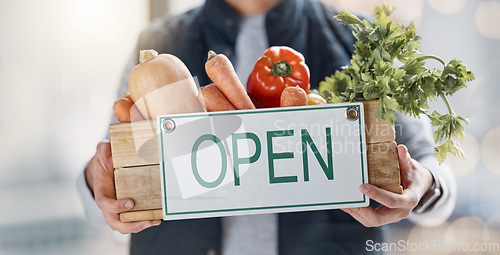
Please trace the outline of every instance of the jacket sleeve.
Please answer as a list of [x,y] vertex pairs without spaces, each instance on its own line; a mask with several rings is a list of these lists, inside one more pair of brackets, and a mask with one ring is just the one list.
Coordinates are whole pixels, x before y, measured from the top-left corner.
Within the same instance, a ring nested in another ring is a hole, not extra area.
[[434,154],[434,144],[432,136],[432,132],[429,119],[423,114],[420,119],[412,118],[401,114],[397,114],[398,121],[396,123],[396,143],[406,145],[412,158],[416,160],[424,167],[429,170],[440,183],[443,191],[441,196],[437,202],[427,211],[423,213],[411,213],[408,219],[416,224],[429,227],[439,225],[448,219],[454,209],[456,201],[456,180],[450,168],[444,164],[439,165]]
[[93,195],[88,186],[85,179],[85,173],[86,172],[82,171],[77,178],[76,184],[83,206],[85,214],[88,220],[98,225],[102,225],[107,224],[101,211],[98,207],[94,199]]

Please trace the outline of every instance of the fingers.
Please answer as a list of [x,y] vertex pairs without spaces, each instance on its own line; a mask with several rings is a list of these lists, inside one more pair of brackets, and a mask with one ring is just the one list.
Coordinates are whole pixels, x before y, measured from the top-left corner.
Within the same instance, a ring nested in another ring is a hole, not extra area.
[[398,155],[400,158],[409,156],[409,153],[407,147],[403,144],[399,144],[398,146],[397,144]]
[[108,140],[104,140],[100,142],[99,142],[96,147],[96,154],[103,155],[107,155],[109,151],[109,155],[111,156],[110,143]]
[[403,145],[398,145],[399,166],[401,171],[401,179],[402,183],[405,188],[402,195],[396,194],[379,188],[369,184],[364,184],[360,185],[360,192],[383,205],[375,209],[370,207],[362,208],[356,208],[342,209],[366,227],[373,227],[400,221],[400,220],[408,217],[412,210],[417,204],[421,196],[419,196],[419,190],[427,190],[424,188],[420,188],[427,179],[422,173],[427,173],[421,169],[420,164],[412,159],[408,152],[408,149]]
[[401,195],[397,194],[381,189],[370,184],[362,184],[360,187],[360,192],[383,205],[375,209],[370,207],[360,208],[356,208],[342,209],[363,225],[367,227],[374,227],[400,221],[402,219],[408,217],[409,213],[413,207],[410,201],[409,196],[404,193]]
[[113,167],[111,153],[111,147],[109,141],[100,141],[96,147],[96,152],[89,162],[85,170],[85,179],[90,190],[95,194],[94,182],[98,182],[99,176],[102,180],[102,175],[112,175],[113,171]]
[[133,200],[129,199],[124,199],[116,200],[115,197],[116,197],[115,193],[113,179],[111,175],[110,177],[104,176],[100,176],[96,178],[97,180],[95,183],[94,189],[95,199],[98,206],[103,212],[108,213],[113,213],[117,214],[128,210],[132,208],[134,204]]
[[404,202],[405,202],[402,196],[398,194],[387,191],[377,187],[370,184],[361,184],[359,190],[364,194],[383,205],[387,206],[389,208],[397,208],[402,207]]
[[407,148],[405,145],[398,145],[397,148],[399,160],[399,164],[401,172],[404,173],[405,173],[412,169],[411,160],[412,160]]
[[160,225],[161,224],[161,220],[153,220],[145,221],[129,222],[125,223],[120,221],[119,216],[118,214],[109,214],[105,213],[104,215],[106,220],[108,224],[112,230],[117,231],[123,234],[132,233],[137,233],[143,230],[151,227]]
[[120,213],[132,208],[134,204],[132,200],[128,199],[118,200],[115,199],[114,174],[114,169],[111,162],[111,155],[110,142],[104,141],[97,144],[95,162],[92,166],[93,170],[93,190],[96,202],[99,208],[104,212]]
[[400,170],[401,178],[401,183],[403,186],[405,191],[408,190],[408,194],[412,200],[419,200],[422,195],[429,189],[432,184],[432,177],[429,171],[423,167],[420,163],[411,158],[405,145],[398,145],[398,153]]
[[384,206],[380,206],[374,210],[372,207],[358,208],[347,208],[342,210],[350,215],[359,222],[366,227],[376,227],[388,224],[397,222],[408,217],[411,211],[411,210],[396,208],[397,209],[389,208]]
[[419,164],[413,161],[405,145],[398,145],[397,150],[398,148],[399,165],[400,169],[401,183],[405,190],[410,189],[412,185],[414,185],[417,178],[415,176],[416,172],[415,171],[415,164]]
[[133,201],[129,199],[128,200],[116,200],[115,189],[114,185],[113,172],[107,172],[103,171],[103,173],[94,177],[94,194],[96,202],[100,209],[104,211],[108,211],[112,212],[117,213],[125,211],[129,209],[133,206]]
[[366,208],[345,208],[341,210],[349,214],[356,220],[366,227],[371,227],[374,225],[366,219],[360,212]]
[[96,202],[98,206],[103,212],[116,213],[121,213],[126,211],[130,209],[134,206],[134,202],[130,199],[126,199],[116,200],[112,198],[107,197],[103,195],[98,196],[100,197],[96,197]]
[[99,162],[105,170],[109,170],[113,169],[112,158],[111,146],[109,141],[105,140],[100,142],[99,142],[96,148],[96,157]]
[[[154,226],[160,225],[161,221],[159,220],[151,221],[147,221],[129,222],[125,223],[120,221],[119,214],[120,213],[127,211],[132,208],[134,204],[133,200],[129,199],[124,199],[116,200],[112,197],[105,195],[107,192],[108,194],[107,189],[101,188],[95,188],[99,191],[96,192],[96,202],[98,206],[102,211],[105,218],[110,228],[123,234],[128,233],[137,233],[147,228]],[[114,194],[114,190],[112,193]]]
[[405,189],[401,195],[384,190],[372,185],[368,184],[362,184],[360,187],[360,191],[364,194],[388,208],[408,210],[409,211],[414,208],[417,204],[420,198],[414,189]]
[[92,181],[87,181],[90,189],[94,192],[94,196],[97,204],[103,213],[104,217],[110,228],[121,233],[136,233],[150,227],[160,225],[161,221],[160,220],[150,221],[126,222],[128,223],[121,222],[119,214],[129,210],[135,205],[132,199],[115,199],[116,197],[114,183],[114,170],[111,153],[111,146],[109,141],[101,141],[96,147],[96,153],[87,167],[86,174],[89,175],[87,179]]
[[373,207],[353,208],[341,209],[345,212],[351,215],[355,219],[359,222],[366,227],[376,227],[387,224],[397,222],[402,219],[399,210],[393,209],[388,208],[383,206],[381,206],[376,209],[371,208]]

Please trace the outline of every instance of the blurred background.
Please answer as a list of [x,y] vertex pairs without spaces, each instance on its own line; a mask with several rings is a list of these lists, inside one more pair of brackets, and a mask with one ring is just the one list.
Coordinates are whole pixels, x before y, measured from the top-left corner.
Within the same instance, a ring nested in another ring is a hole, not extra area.
[[[181,13],[204,2],[200,0],[20,0],[14,1],[0,0],[0,208],[0,254],[127,254],[127,237],[113,232],[107,226],[96,226],[86,220],[74,181],[94,153],[96,144],[106,135],[120,76],[135,46],[139,34],[154,18],[167,13]],[[462,144],[467,156],[465,160],[452,158],[448,162],[457,177],[458,199],[456,208],[448,221],[439,226],[428,228],[418,227],[406,221],[390,225],[391,239],[418,242],[437,239],[449,244],[500,242],[500,111],[500,81],[497,76],[500,70],[500,0],[392,0],[388,2],[397,7],[393,17],[406,24],[413,20],[422,39],[422,52],[440,56],[446,61],[457,58],[476,74],[476,81],[469,83],[469,88],[458,92],[450,101],[457,113],[468,116],[471,124],[466,129],[466,136]],[[369,16],[375,6],[383,2],[370,0],[323,0],[327,5]],[[446,110],[442,104],[436,103],[431,106],[439,110]],[[474,254],[500,254],[500,250],[491,251]],[[443,251],[428,254],[452,254]]]

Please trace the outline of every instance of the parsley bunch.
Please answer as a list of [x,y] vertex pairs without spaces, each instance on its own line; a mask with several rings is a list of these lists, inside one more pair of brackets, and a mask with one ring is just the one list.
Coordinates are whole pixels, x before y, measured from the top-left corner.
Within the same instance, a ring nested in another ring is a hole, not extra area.
[[[372,22],[360,19],[346,10],[333,17],[343,24],[350,25],[357,40],[354,45],[355,49],[350,65],[328,77],[319,84],[319,93],[330,103],[348,102],[378,99],[379,104],[375,114],[377,119],[384,119],[393,125],[396,119],[395,111],[419,118],[420,114],[425,114],[430,117],[432,125],[436,127],[434,134],[434,140],[436,144],[443,142],[435,148],[435,153],[440,164],[444,161],[448,152],[455,156],[463,157],[463,152],[457,140],[462,140],[464,135],[463,123],[469,124],[467,118],[455,114],[446,97],[452,95],[460,89],[466,87],[466,82],[473,80],[475,76],[459,60],[454,59],[447,63],[435,56],[421,54],[419,47],[420,38],[415,32],[415,28],[413,24],[406,27],[398,25],[388,16],[392,10],[387,6],[383,6],[376,9],[376,16]],[[427,113],[429,100],[437,100],[439,96],[448,108],[448,113],[442,114],[435,111],[431,114]],[[437,61],[443,65],[443,69],[427,69],[424,65],[427,60]]]

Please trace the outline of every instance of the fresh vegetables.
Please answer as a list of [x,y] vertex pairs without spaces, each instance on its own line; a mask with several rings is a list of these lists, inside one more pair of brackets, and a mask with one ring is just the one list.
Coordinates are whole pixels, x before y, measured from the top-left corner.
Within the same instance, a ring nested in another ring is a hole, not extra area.
[[[396,120],[395,110],[418,118],[420,114],[425,114],[430,117],[432,125],[436,127],[434,138],[436,144],[445,139],[443,143],[435,148],[435,153],[440,163],[444,161],[448,152],[453,155],[463,157],[463,152],[457,140],[461,140],[464,135],[463,123],[469,124],[467,118],[455,114],[446,98],[459,90],[466,87],[466,83],[474,79],[474,75],[459,60],[454,59],[447,63],[437,57],[428,55],[422,55],[419,50],[419,42],[420,38],[416,33],[413,24],[407,27],[396,25],[388,15],[391,11],[390,7],[385,6],[376,8],[377,15],[372,22],[361,20],[347,11],[340,12],[335,18],[345,25],[349,25],[354,29],[353,33],[357,40],[355,44],[355,52],[351,60],[351,65],[320,82],[319,91],[330,103],[379,99],[380,103],[375,113],[376,117],[392,123]],[[439,96],[448,108],[448,113],[442,114],[435,111],[431,114],[427,112],[429,100],[436,100]],[[443,65],[443,70],[427,69],[424,65],[427,60],[435,60]],[[398,60],[402,65],[397,65]]]
[[231,62],[225,55],[221,54],[217,54],[211,50],[208,54],[208,58],[205,64],[205,68],[208,76],[213,81],[235,108],[239,110],[244,109],[255,109],[255,106],[248,95],[243,85],[237,75]]
[[307,95],[304,89],[303,90],[300,86],[296,86],[294,87],[286,87],[282,92],[280,98],[280,106],[282,107],[297,106],[303,106],[307,105],[308,99],[307,100]]
[[327,102],[324,98],[317,94],[313,93],[309,93],[307,96],[307,105],[312,105],[327,104]]
[[116,101],[115,102],[113,106],[113,111],[115,116],[119,122],[129,122],[134,121],[143,120],[143,118],[134,104],[129,92],[127,91]]
[[205,109],[210,112],[217,111],[222,111],[235,110],[235,107],[231,103],[215,84],[212,83],[203,87],[199,89],[198,99]]
[[160,115],[175,113],[201,112],[203,109],[197,99],[197,87],[189,71],[182,61],[173,55],[167,54],[159,54],[153,50],[144,50],[140,52],[139,64],[135,66],[130,75],[129,80],[129,91],[132,98],[143,117],[149,119],[153,119]]
[[273,46],[266,50],[256,63],[252,72],[247,82],[247,90],[250,96],[256,105],[262,105],[265,107],[276,107],[280,106],[280,96],[285,87],[294,86],[300,86],[307,93],[309,93],[310,82],[309,69],[306,64],[302,54],[289,47],[283,46]]

